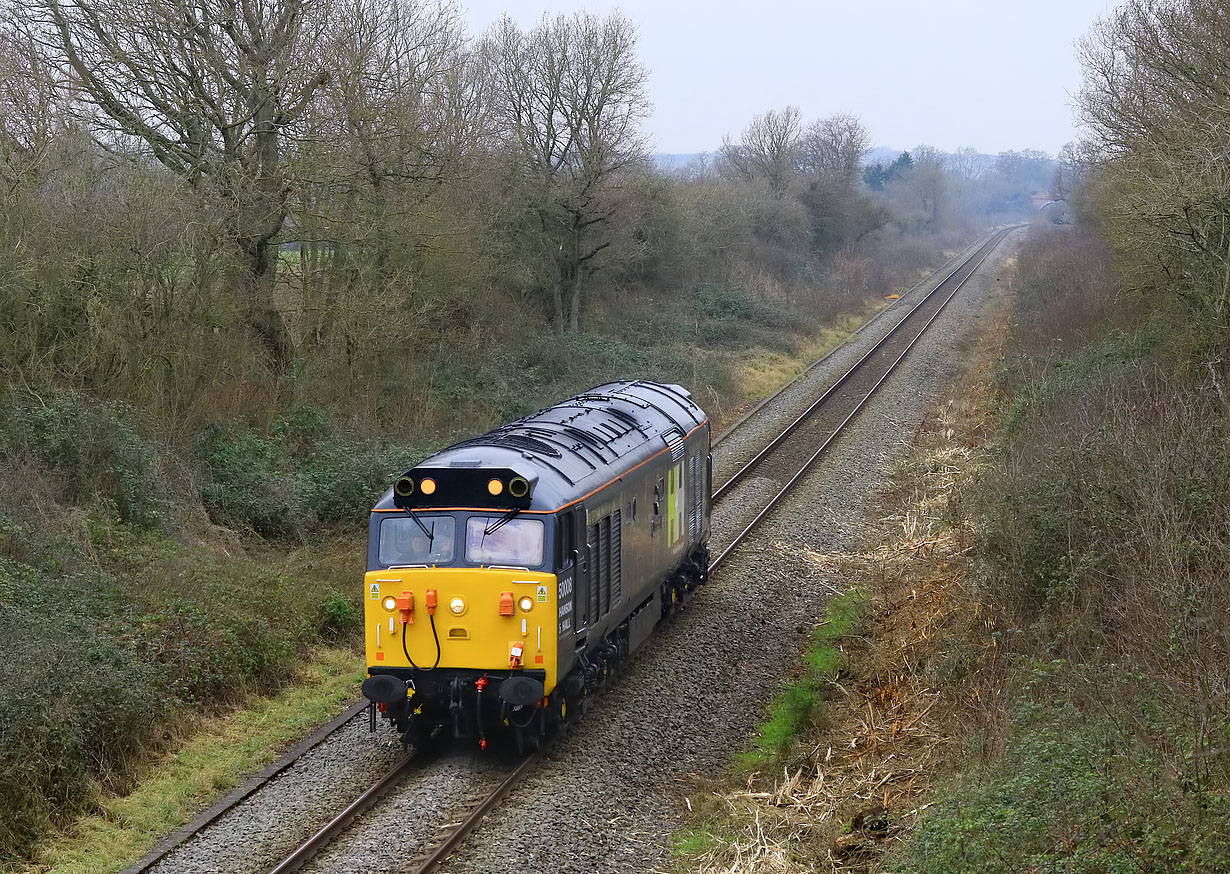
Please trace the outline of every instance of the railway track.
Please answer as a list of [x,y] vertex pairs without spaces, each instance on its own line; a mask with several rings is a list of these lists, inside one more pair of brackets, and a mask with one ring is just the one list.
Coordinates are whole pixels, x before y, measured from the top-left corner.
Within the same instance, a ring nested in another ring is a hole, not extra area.
[[[937,285],[942,283],[957,269],[969,260],[972,252],[976,252],[983,244],[975,243],[970,245],[936,269],[897,300],[872,316],[851,332],[855,336],[861,335],[878,322],[892,315],[896,310],[909,305],[910,300],[919,297],[918,290],[927,287],[937,276],[944,275]],[[800,372],[769,395],[757,402],[727,426],[712,442],[713,449],[724,442],[743,426],[756,418],[759,413],[797,385],[815,370],[844,350],[848,344],[843,344],[810,363]]]
[[[437,830],[432,840],[424,845],[405,865],[404,870],[417,874],[432,871],[469,835],[478,828],[484,818],[539,763],[540,753],[535,752],[521,758],[490,792],[475,794],[450,808],[448,819],[455,819],[459,813],[462,817],[459,821],[444,823]],[[270,874],[290,874],[297,871],[319,853],[361,815],[383,797],[409,773],[418,755],[410,755],[392,769],[323,827],[270,870]]]
[[[714,491],[714,507],[718,506],[746,476],[754,472],[779,479],[785,483],[710,565],[715,570],[771,511],[815,463],[829,445],[887,379],[934,320],[1013,227],[996,233],[948,273],[946,277],[911,308],[910,312],[800,416],[788,425],[769,445]],[[446,835],[431,850],[420,854],[406,869],[413,874],[429,874],[468,836],[478,829],[485,817],[540,763],[540,754],[534,753],[524,758],[482,802],[475,805],[463,821],[446,829]],[[270,873],[285,874],[298,869],[291,861],[309,858],[319,850],[313,842],[328,842],[336,832],[332,822]],[[366,807],[354,802],[344,815],[351,821]]]
[[[781,486],[710,564],[715,571],[792,489],[885,381],[961,287],[1014,227],[998,231],[955,266],[946,265],[930,277],[948,271],[946,276],[910,308],[909,312],[810,406],[713,492],[715,509],[751,474],[777,481]],[[306,739],[292,751],[154,848],[147,856],[121,874],[144,874],[166,858],[171,852],[246,799],[364,709],[361,701]],[[453,807],[452,814],[461,813],[462,820],[443,824],[431,841],[403,869],[418,874],[434,870],[482,821],[518,783],[539,764],[541,753],[532,753],[518,761],[491,792]],[[410,754],[270,870],[270,874],[288,874],[301,868],[412,772],[422,754]],[[715,446],[831,356],[824,356],[738,420],[713,442]]]
[[798,417],[783,429],[761,451],[714,490],[713,501],[715,507],[751,474],[783,484],[752,519],[721,551],[711,563],[711,570],[716,570],[737,547],[792,489],[888,378],[927,329],[991,253],[1016,226],[997,232],[913,306],[906,316],[840,377]]

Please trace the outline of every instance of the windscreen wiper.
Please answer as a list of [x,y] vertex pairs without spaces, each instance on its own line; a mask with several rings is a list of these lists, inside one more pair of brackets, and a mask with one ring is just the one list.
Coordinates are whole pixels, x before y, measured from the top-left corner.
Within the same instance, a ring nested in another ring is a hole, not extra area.
[[418,526],[428,538],[428,551],[430,551],[434,537],[434,527],[435,523],[434,519],[430,529],[428,529],[418,517],[408,507],[405,512]]
[[493,533],[516,516],[521,512],[521,508],[514,508],[508,513],[501,517],[483,531],[484,537]]

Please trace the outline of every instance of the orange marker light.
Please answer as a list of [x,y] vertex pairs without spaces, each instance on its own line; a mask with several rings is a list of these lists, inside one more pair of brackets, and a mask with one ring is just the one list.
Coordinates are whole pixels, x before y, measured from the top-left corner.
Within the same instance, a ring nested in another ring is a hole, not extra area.
[[425,495],[432,495],[436,490],[436,484],[433,479],[425,478],[420,481],[419,486],[420,491]]
[[503,492],[504,486],[503,481],[494,478],[488,481],[487,487],[489,492],[492,496],[498,496]]
[[514,615],[514,596],[512,592],[503,592],[500,596],[499,612],[501,616],[505,616],[510,617]]

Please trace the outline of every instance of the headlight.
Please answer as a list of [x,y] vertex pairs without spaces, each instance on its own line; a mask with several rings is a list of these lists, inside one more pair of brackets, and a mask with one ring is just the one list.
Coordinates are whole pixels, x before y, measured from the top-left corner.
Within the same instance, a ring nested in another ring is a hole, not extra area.
[[523,612],[530,612],[534,603],[532,598],[528,596],[523,596],[518,603]]
[[455,615],[460,615],[464,613],[466,608],[463,598],[457,597],[451,600],[449,606],[451,612]]
[[396,607],[396,599],[392,596],[386,596],[382,601],[382,606],[388,611],[392,612]]

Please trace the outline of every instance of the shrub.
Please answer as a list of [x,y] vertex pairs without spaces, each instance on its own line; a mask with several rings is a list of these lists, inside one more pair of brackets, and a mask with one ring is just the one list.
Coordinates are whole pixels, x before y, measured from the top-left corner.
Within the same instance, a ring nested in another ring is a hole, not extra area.
[[302,529],[304,510],[298,479],[288,467],[288,460],[278,442],[243,428],[213,424],[206,427],[199,436],[196,453],[204,466],[206,475],[201,497],[211,518],[219,524],[251,531],[267,536],[286,536]]
[[1092,279],[1100,270],[1082,238],[1050,235],[1048,245],[1028,245],[1022,256],[1022,283],[1012,347],[1022,354],[1006,362],[1000,381],[1008,400],[1000,451],[973,498],[983,518],[974,579],[988,605],[1007,614],[1008,644],[1025,674],[1002,757],[985,772],[970,772],[946,792],[907,847],[901,872],[1046,871],[1098,872],[1230,870],[1230,837],[1223,828],[1230,810],[1230,719],[1224,705],[1230,677],[1223,618],[1230,607],[1230,411],[1201,371],[1201,327],[1179,323],[1163,308],[1143,316],[1107,307],[1113,296]]
[[318,611],[319,615],[318,624],[322,636],[336,638],[351,633],[360,627],[361,612],[353,597],[348,597],[335,589],[330,588]]
[[10,393],[0,409],[0,424],[5,435],[0,445],[0,454],[11,460],[31,457],[61,479],[67,500],[81,507],[104,502],[114,507],[123,523],[142,528],[165,530],[170,522],[170,488],[162,452],[148,436],[135,411],[122,403],[90,400],[71,392],[50,392],[41,397]]
[[386,447],[370,442],[337,438],[313,451],[302,463],[299,476],[302,499],[307,510],[319,521],[362,524],[373,503],[395,478],[423,457],[424,452],[395,447]]
[[[1230,837],[1220,827],[1230,813],[1230,799],[1198,777],[1183,706],[1156,697],[1156,691],[1124,677],[1114,666],[1077,669],[1058,662],[1041,667],[1015,711],[1009,741],[1003,757],[988,771],[966,773],[934,806],[892,870],[908,874],[1034,871],[1105,872],[1178,871],[1198,872],[1230,870]],[[1106,703],[1130,694],[1136,713],[1153,713],[1152,736],[1141,732],[1138,720]],[[1095,702],[1088,699],[1089,692],[1117,688],[1117,693]],[[1165,734],[1185,741],[1168,750],[1156,738]],[[1224,770],[1230,763],[1230,755],[1223,754],[1218,767]]]
[[108,604],[92,595],[91,590],[111,588],[105,578],[79,576],[60,585],[50,585],[42,572],[0,558],[0,587],[6,607],[0,611],[0,636],[5,650],[0,670],[0,863],[17,860],[41,839],[50,823],[62,824],[91,805],[91,781],[115,772],[149,740],[152,726],[166,711],[167,700],[160,692],[156,671],[107,633]]
[[361,524],[369,507],[394,478],[423,456],[421,452],[335,434],[325,415],[314,408],[302,407],[274,423],[269,438],[240,425],[210,425],[200,434],[197,453],[206,470],[202,497],[212,520],[220,524],[274,537],[301,533],[315,522]]

